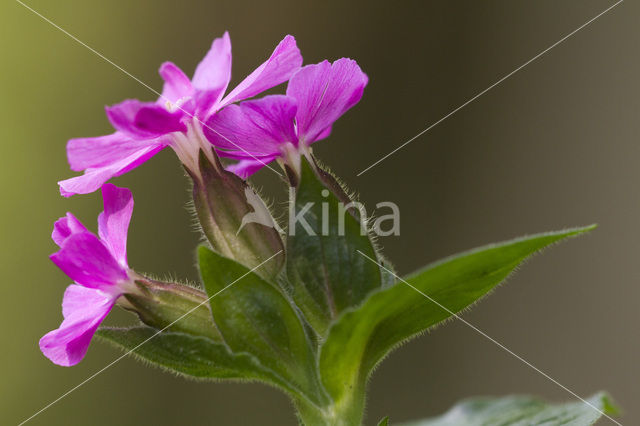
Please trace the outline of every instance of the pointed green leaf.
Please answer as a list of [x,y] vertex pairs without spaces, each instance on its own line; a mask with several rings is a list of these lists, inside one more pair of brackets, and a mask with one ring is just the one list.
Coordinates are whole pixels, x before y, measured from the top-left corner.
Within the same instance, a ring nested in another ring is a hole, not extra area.
[[268,283],[242,265],[232,260],[221,256],[202,245],[199,249],[199,266],[203,282],[210,299],[210,304],[214,320],[225,341],[234,352],[248,352],[257,357],[261,363],[297,386],[309,395],[318,394],[319,384],[315,368],[316,362],[313,350],[300,318],[289,302],[277,287]]
[[157,366],[175,373],[198,379],[224,379],[257,380],[263,381],[293,392],[287,383],[275,373],[262,365],[254,356],[246,353],[233,353],[225,344],[214,342],[207,338],[174,332],[160,332],[156,329],[145,326],[139,326],[130,328],[100,328],[97,332],[98,336],[139,358]]
[[320,366],[323,382],[330,394],[338,401],[354,393],[361,393],[367,377],[378,362],[391,350],[402,342],[451,316],[478,300],[506,278],[525,258],[547,246],[564,238],[577,235],[594,228],[587,227],[537,235],[488,246],[445,259],[429,266],[392,286],[372,294],[360,307],[345,314],[331,327],[326,341],[321,350]]
[[[374,248],[366,232],[362,232],[361,222],[348,211],[350,202],[338,184],[332,176],[310,164],[303,157],[300,179],[296,189],[294,205],[295,209],[289,222],[289,235],[287,245],[287,272],[294,300],[304,313],[309,322],[319,334],[324,335],[331,321],[345,310],[361,303],[369,293],[381,286],[380,268],[358,254],[358,250],[376,259]],[[359,216],[359,210],[355,207],[350,210]]]
[[499,398],[476,398],[463,401],[457,404],[446,413],[438,417],[415,422],[403,423],[403,426],[476,426],[499,425],[524,426],[550,425],[581,426],[591,425],[604,415],[615,415],[617,411],[608,396],[602,392],[589,398],[587,402],[577,401],[561,404],[552,404],[527,396],[510,396]]
[[389,417],[387,416],[385,417],[379,421],[377,426],[388,426],[389,424]]

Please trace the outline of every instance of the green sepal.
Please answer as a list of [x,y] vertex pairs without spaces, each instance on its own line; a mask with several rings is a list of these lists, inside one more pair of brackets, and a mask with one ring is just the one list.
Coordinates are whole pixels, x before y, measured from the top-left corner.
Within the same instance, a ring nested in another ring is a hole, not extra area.
[[198,252],[201,277],[210,299],[210,305],[214,320],[225,341],[234,352],[250,352],[263,364],[299,388],[311,399],[318,403],[323,401],[325,395],[320,386],[317,374],[315,354],[309,337],[298,314],[278,286],[268,283],[256,274],[237,262],[219,255],[204,246],[200,246]]
[[173,331],[207,337],[215,341],[221,341],[221,336],[213,321],[206,295],[203,291],[185,285],[161,282],[144,278],[136,281],[137,293],[128,293],[123,295],[126,302],[118,302],[121,306],[136,313],[141,321],[147,325],[159,329],[167,328],[169,332]]
[[459,426],[516,425],[538,426],[547,425],[580,426],[592,425],[604,415],[609,416],[617,415],[618,411],[612,401],[606,393],[601,392],[587,399],[586,402],[578,400],[561,404],[550,404],[539,399],[527,396],[509,396],[498,398],[475,398],[462,401],[451,408],[447,413],[434,418],[405,423],[401,426]]
[[[338,405],[355,406],[354,411],[362,410],[365,382],[372,370],[382,358],[402,342],[424,331],[474,303],[505,279],[522,261],[537,251],[564,238],[577,235],[595,228],[588,227],[541,234],[483,247],[448,258],[431,265],[390,287],[374,293],[359,307],[344,314],[331,328],[320,353],[320,368],[323,384]],[[428,298],[439,302],[439,306]]]
[[290,220],[287,247],[287,274],[293,299],[303,312],[311,325],[320,335],[324,335],[332,321],[347,309],[357,306],[373,291],[381,287],[381,272],[379,267],[361,256],[358,250],[376,259],[374,247],[367,232],[366,223],[362,226],[358,208],[347,208],[350,202],[347,196],[338,183],[331,175],[302,156],[300,174],[295,191],[295,197],[290,215],[299,215],[302,220]]
[[199,175],[187,170],[193,179],[193,197],[195,210],[204,234],[214,250],[222,255],[235,260],[250,268],[254,268],[267,259],[278,253],[272,260],[259,269],[258,274],[267,279],[276,277],[284,266],[284,244],[274,219],[263,201],[247,183],[233,173],[226,171],[213,151],[211,160],[201,149],[199,155]]

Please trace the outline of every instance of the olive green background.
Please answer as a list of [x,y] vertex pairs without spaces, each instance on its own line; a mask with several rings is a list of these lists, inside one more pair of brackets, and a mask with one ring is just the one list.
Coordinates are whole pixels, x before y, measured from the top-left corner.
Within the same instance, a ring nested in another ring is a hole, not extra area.
[[[331,138],[316,145],[317,155],[337,172],[371,209],[379,201],[395,201],[401,208],[401,235],[380,241],[400,272],[406,273],[440,257],[475,246],[530,233],[598,222],[601,227],[590,235],[558,246],[531,260],[504,286],[465,315],[466,319],[580,395],[606,388],[626,410],[623,424],[639,424],[640,344],[638,340],[639,257],[640,93],[639,6],[628,0],[361,176],[357,173],[607,8],[613,1],[346,1],[26,1],[29,5],[158,91],[162,86],[156,70],[162,61],[171,59],[190,75],[214,38],[229,29],[233,42],[235,83],[263,61],[286,33],[295,35],[307,63],[347,56],[356,58],[371,79],[362,102],[336,124]],[[68,280],[46,257],[56,249],[49,236],[54,219],[71,210],[94,230],[101,201],[98,194],[64,199],[58,195],[56,181],[70,176],[64,150],[67,138],[110,133],[102,107],[128,98],[155,99],[153,93],[16,2],[8,0],[0,5],[1,87],[0,117],[1,255],[3,291],[0,300],[0,424],[19,423],[121,355],[101,342],[94,342],[84,362],[72,368],[55,367],[38,351],[37,340],[61,321],[60,300]],[[127,357],[32,419],[32,425],[294,425],[293,411],[287,399],[274,390],[258,384],[212,384],[192,382],[146,367]],[[372,378],[367,424],[387,415],[396,421],[437,414],[462,397],[485,394],[529,393],[560,401],[572,396],[465,325],[454,320],[391,354]],[[186,204],[189,199],[186,179],[173,153],[168,150],[114,183],[132,188],[136,204],[129,240],[129,262],[137,271],[195,280],[194,249],[198,241]],[[283,198],[277,179],[267,170],[256,178],[266,193]],[[108,321],[126,321],[129,316],[120,312]]]

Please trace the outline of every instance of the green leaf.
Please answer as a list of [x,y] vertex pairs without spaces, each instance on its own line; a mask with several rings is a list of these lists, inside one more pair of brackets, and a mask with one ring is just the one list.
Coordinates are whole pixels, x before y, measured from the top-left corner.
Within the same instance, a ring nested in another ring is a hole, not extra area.
[[617,411],[608,396],[604,393],[598,393],[587,400],[588,404],[582,401],[559,404],[552,404],[527,396],[510,396],[499,398],[476,398],[463,401],[457,404],[446,413],[438,417],[415,422],[403,423],[403,426],[481,426],[496,425],[527,426],[546,425],[583,426],[594,424],[603,414],[608,416],[615,415]]
[[377,426],[388,426],[389,424],[389,418],[390,417],[386,416],[378,422]]
[[[346,309],[359,305],[370,292],[381,287],[381,273],[379,267],[358,254],[358,250],[375,259],[375,250],[365,230],[364,236],[360,221],[348,211],[350,202],[334,178],[314,165],[310,165],[303,156],[300,179],[296,188],[293,217],[299,220],[289,219],[289,235],[287,245],[287,273],[291,287],[292,296],[312,326],[320,335],[324,335],[330,323]],[[359,212],[356,206],[349,210]]]
[[214,320],[225,341],[234,352],[248,352],[257,357],[261,363],[301,389],[309,396],[318,398],[322,396],[317,375],[315,355],[301,320],[296,312],[277,286],[270,284],[242,265],[232,260],[221,256],[202,245],[199,249],[199,266],[203,282],[210,299],[210,304]]
[[285,381],[272,371],[265,367],[252,355],[245,353],[233,353],[225,344],[214,342],[207,338],[173,332],[158,332],[157,329],[145,326],[139,326],[130,328],[101,328],[97,331],[97,335],[107,341],[143,360],[169,371],[194,378],[205,379],[221,379],[258,380],[273,384],[291,392],[294,392]]
[[[364,385],[372,369],[391,350],[405,340],[448,318],[478,300],[506,278],[524,259],[539,250],[564,238],[577,235],[594,228],[592,226],[556,232],[540,234],[484,247],[448,258],[431,265],[389,288],[383,289],[373,294],[358,308],[343,315],[331,328],[320,355],[320,369],[323,382],[332,397],[337,401],[364,393]],[[362,404],[355,401],[345,401],[344,404]]]

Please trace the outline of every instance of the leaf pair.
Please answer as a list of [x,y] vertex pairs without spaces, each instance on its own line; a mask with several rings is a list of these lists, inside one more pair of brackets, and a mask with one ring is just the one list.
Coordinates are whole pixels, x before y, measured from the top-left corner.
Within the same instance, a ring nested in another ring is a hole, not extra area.
[[102,329],[100,335],[146,360],[175,372],[198,378],[260,380],[279,387],[289,393],[297,403],[303,421],[312,424],[356,424],[361,423],[367,380],[375,366],[392,350],[406,340],[453,316],[481,298],[501,282],[530,255],[557,241],[591,230],[593,226],[531,236],[484,247],[442,260],[404,279],[397,277],[378,256],[362,222],[366,220],[335,180],[315,165],[303,161],[297,182],[286,252],[286,276],[280,276],[279,284],[264,279],[271,274],[261,274],[204,247],[199,247],[199,266],[212,315],[222,341],[141,327],[129,329]]
[[159,331],[150,327],[135,327],[126,329],[106,328],[99,330],[100,336],[152,363],[178,373],[197,378],[250,380],[260,380],[282,388],[296,398],[322,401],[324,394],[318,393],[319,384],[313,347],[300,317],[279,288],[265,281],[254,272],[234,261],[201,246],[199,250],[199,263],[203,282],[209,298],[208,303],[223,342],[215,342],[207,338],[173,332]]
[[202,245],[199,249],[199,264],[203,282],[210,299],[210,304],[214,320],[220,331],[224,340],[234,352],[246,352],[256,355],[264,366],[284,378],[306,396],[318,399],[323,397],[319,389],[315,358],[311,337],[307,333],[302,319],[278,287],[265,281],[252,271],[234,261],[218,255]]

